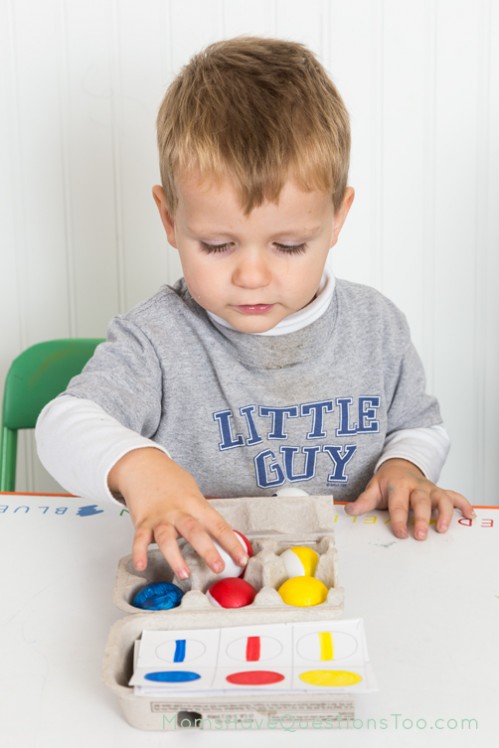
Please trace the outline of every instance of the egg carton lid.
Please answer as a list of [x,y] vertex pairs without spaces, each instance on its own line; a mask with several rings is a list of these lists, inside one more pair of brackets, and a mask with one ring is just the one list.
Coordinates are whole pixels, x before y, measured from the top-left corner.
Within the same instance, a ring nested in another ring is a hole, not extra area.
[[218,511],[229,523],[234,528],[245,534],[256,534],[260,536],[290,534],[316,534],[333,533],[334,511],[334,504],[332,495],[320,496],[305,495],[293,495],[242,497],[221,499],[209,499],[210,505]]

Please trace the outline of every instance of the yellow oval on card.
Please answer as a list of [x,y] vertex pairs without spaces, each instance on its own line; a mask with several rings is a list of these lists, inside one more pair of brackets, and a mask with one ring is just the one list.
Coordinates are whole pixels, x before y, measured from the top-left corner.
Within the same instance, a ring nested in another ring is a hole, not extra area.
[[362,677],[355,672],[342,670],[310,670],[300,674],[300,679],[309,685],[313,685],[321,687],[342,687],[355,685],[361,681]]

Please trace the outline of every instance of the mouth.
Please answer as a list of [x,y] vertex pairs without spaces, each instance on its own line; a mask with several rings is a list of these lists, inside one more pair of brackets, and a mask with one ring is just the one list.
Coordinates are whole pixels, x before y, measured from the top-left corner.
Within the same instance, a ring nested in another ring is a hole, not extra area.
[[257,315],[264,314],[270,311],[274,306],[274,304],[247,304],[243,305],[238,305],[234,307],[241,313],[247,315]]

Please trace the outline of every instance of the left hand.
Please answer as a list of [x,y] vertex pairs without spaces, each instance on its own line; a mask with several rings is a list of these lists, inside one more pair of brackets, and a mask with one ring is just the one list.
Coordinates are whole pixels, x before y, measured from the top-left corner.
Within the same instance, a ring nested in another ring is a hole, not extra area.
[[408,518],[409,510],[413,510],[414,520],[414,537],[418,540],[423,540],[427,537],[428,529],[433,510],[436,510],[436,530],[441,533],[446,532],[450,524],[455,506],[466,517],[471,519],[476,516],[472,507],[465,497],[456,492],[440,488],[426,478],[420,470],[411,462],[401,459],[390,459],[382,464],[356,501],[346,505],[345,510],[349,515],[358,515],[374,509],[388,509],[393,532],[397,538],[408,538]]

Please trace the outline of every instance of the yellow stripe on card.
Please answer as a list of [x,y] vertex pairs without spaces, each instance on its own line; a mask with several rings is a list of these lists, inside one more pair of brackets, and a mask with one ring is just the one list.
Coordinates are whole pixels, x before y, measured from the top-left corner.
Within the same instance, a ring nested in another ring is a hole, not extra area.
[[330,660],[334,659],[334,646],[332,633],[328,631],[324,632],[319,632],[320,654],[320,660]]

